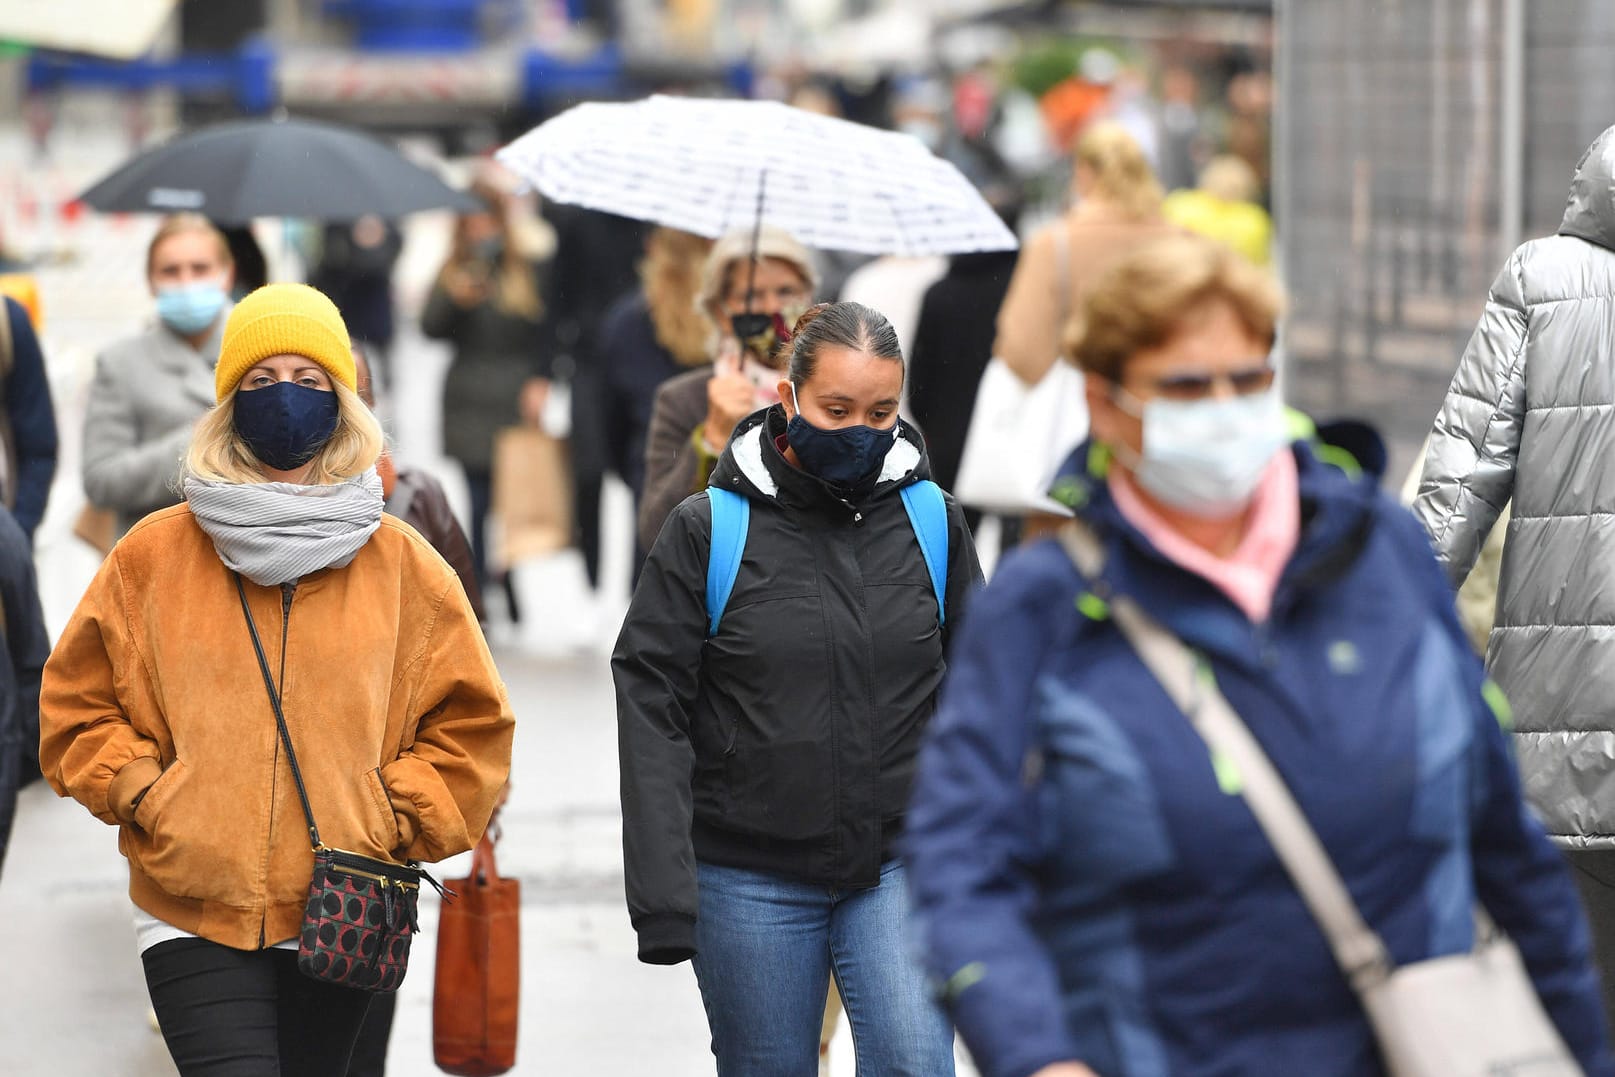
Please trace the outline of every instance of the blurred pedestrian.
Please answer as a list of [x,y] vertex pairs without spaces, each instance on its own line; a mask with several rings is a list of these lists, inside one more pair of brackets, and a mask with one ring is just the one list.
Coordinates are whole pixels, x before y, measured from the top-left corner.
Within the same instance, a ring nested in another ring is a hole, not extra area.
[[[819,284],[815,262],[810,252],[784,231],[764,226],[755,238],[749,228],[732,233],[715,244],[705,262],[699,295],[700,308],[711,322],[708,346],[714,365],[681,374],[664,383],[655,396],[646,447],[644,489],[637,517],[641,547],[649,551],[671,511],[689,495],[702,489],[736,426],[757,409],[776,402],[780,365],[785,359],[775,351],[791,324],[812,302]],[[743,325],[744,340],[733,319],[748,314],[757,325]]]
[[8,296],[0,299],[0,398],[4,405],[0,420],[0,451],[4,469],[0,476],[0,492],[14,520],[30,542],[44,515],[57,463],[58,435],[52,398],[42,350],[26,308]]
[[[420,318],[425,335],[451,343],[454,356],[445,381],[443,404],[443,441],[445,454],[461,463],[470,493],[471,546],[479,584],[486,594],[490,582],[487,545],[487,518],[491,508],[494,439],[499,430],[524,422],[539,424],[548,394],[551,355],[546,341],[539,269],[518,239],[509,196],[485,179],[473,184],[472,193],[485,208],[457,218],[450,256],[438,274]],[[501,579],[511,621],[519,620],[508,579]]]
[[[411,525],[435,549],[455,572],[479,623],[484,616],[467,537],[454,517],[441,484],[429,474],[414,468],[400,468],[395,464],[390,447],[384,447],[376,465],[382,488],[384,511]],[[346,1073],[348,1077],[382,1077],[396,1008],[396,992],[377,993],[372,999],[359,1032]],[[357,395],[373,413],[375,405],[372,373],[363,347],[353,345]]]
[[1208,745],[1149,670],[1112,614],[1124,600],[1164,629],[1162,647],[1186,647],[1249,730],[1314,829],[1360,911],[1397,966],[1472,949],[1477,900],[1521,949],[1540,999],[1588,1074],[1611,1074],[1585,929],[1564,864],[1524,806],[1498,703],[1456,622],[1450,594],[1413,519],[1367,482],[1320,463],[1304,443],[1290,445],[1270,357],[1280,296],[1270,276],[1213,242],[1185,235],[1151,243],[1118,263],[1090,289],[1068,347],[1084,371],[1094,439],[1074,453],[1054,491],[1074,512],[1102,567],[1081,572],[1059,540],[1041,540],[1009,554],[970,613],[922,760],[905,843],[930,970],[984,1076],[1271,1073],[1363,1077],[1384,1072],[1364,1011],[1327,940],[1244,797],[1243,773]]
[[1487,666],[1514,704],[1517,721],[1515,742],[1527,797],[1572,862],[1590,918],[1610,1016],[1615,1022],[1615,636],[1615,542],[1608,515],[1615,507],[1605,456],[1615,448],[1615,231],[1615,126],[1601,133],[1578,162],[1558,234],[1521,244],[1497,276],[1433,429],[1415,508],[1454,587],[1466,581],[1504,507],[1511,503]]
[[98,358],[88,398],[83,439],[83,486],[90,504],[115,511],[119,536],[146,514],[180,501],[178,482],[181,461],[191,440],[193,425],[214,403],[214,373],[233,280],[233,263],[223,235],[202,216],[187,213],[165,217],[148,246],[147,281],[156,302],[157,324],[104,350]]
[[[603,385],[603,426],[613,468],[631,490],[636,520],[644,488],[646,443],[657,391],[663,383],[687,370],[711,368],[712,324],[700,307],[699,295],[703,266],[713,242],[701,236],[661,227],[651,232],[640,268],[641,286],[620,298],[607,312],[599,329],[598,363]],[[634,561],[636,572],[646,546],[640,546]]]
[[[833,976],[845,1001],[860,1072],[935,1077],[953,1074],[952,1036],[906,948],[904,867],[894,852],[919,736],[932,710],[949,639],[981,574],[961,512],[925,481],[929,473],[921,440],[897,415],[904,368],[891,325],[870,308],[848,303],[817,307],[797,321],[777,403],[744,419],[711,475],[712,489],[682,501],[653,545],[612,659],[618,706],[627,898],[642,961],[660,965],[692,960],[708,1016],[720,1077],[815,1073],[826,990]],[[715,504],[732,511],[737,501],[748,509],[720,528]],[[935,492],[931,513],[910,503]]]
[[1159,169],[1160,181],[1167,190],[1185,189],[1196,183],[1206,158],[1205,142],[1200,111],[1200,91],[1198,79],[1192,70],[1183,66],[1167,67],[1161,77],[1161,155]]
[[[925,437],[934,478],[944,489],[953,490],[981,378],[993,354],[995,323],[1018,258],[1014,250],[953,255],[944,276],[926,290],[921,303],[909,366],[908,406]],[[985,192],[1012,230],[1017,226],[1020,208],[1019,197],[1012,187],[1001,186]]]
[[[371,996],[365,991],[299,974],[297,949],[314,862],[298,790],[306,783],[323,843],[389,863],[442,860],[476,843],[508,773],[513,720],[496,670],[455,574],[407,526],[385,517],[375,463],[384,442],[380,426],[358,397],[349,338],[333,303],[306,285],[277,284],[247,296],[228,317],[216,374],[216,405],[198,425],[186,459],[185,504],[148,516],[111,552],[68,624],[45,669],[41,694],[41,764],[53,788],[120,828],[146,981],[171,1055],[183,1077],[249,1073],[342,1074]],[[260,630],[301,768],[294,784],[250,632]]]
[[1035,234],[1023,248],[1007,293],[998,314],[995,354],[1027,384],[1036,384],[1055,365],[1064,323],[1079,306],[1090,285],[1111,264],[1140,245],[1173,231],[1160,215],[1162,193],[1142,150],[1132,136],[1116,124],[1104,122],[1091,126],[1076,143],[1073,189],[1077,201],[1070,211]]
[[1229,152],[1242,159],[1255,172],[1258,182],[1257,203],[1265,207],[1270,204],[1270,169],[1273,152],[1272,145],[1273,85],[1271,73],[1260,70],[1249,70],[1236,75],[1229,80],[1226,92],[1227,110],[1224,116],[1224,129],[1221,140]]
[[[377,461],[377,471],[382,483],[385,511],[413,526],[454,570],[480,623],[485,620],[481,592],[477,582],[469,540],[453,513],[445,490],[438,480],[422,469],[398,465],[391,446],[386,445]],[[374,412],[376,407],[372,371],[365,348],[356,344],[353,349],[356,368],[357,392],[363,402]]]
[[0,653],[0,868],[4,865],[19,791],[41,776],[39,768],[39,694],[41,673],[51,648],[40,603],[31,547],[27,536],[9,512],[0,507],[0,626],[5,646]]
[[553,203],[544,206],[545,218],[556,232],[555,271],[548,275],[545,306],[556,356],[556,376],[569,382],[571,402],[571,431],[568,445],[571,468],[577,541],[590,587],[598,587],[601,552],[601,501],[604,478],[612,465],[600,331],[605,314],[613,302],[637,287],[637,268],[646,250],[646,225],[642,222],[579,207]]
[[1271,262],[1273,230],[1271,217],[1257,202],[1260,191],[1257,175],[1243,159],[1232,155],[1221,155],[1212,159],[1202,171],[1197,189],[1174,191],[1163,200],[1163,214],[1168,220],[1187,230],[1224,243],[1255,264],[1265,266]]
[[326,224],[322,229],[319,256],[309,276],[308,283],[325,293],[335,302],[354,341],[365,349],[366,356],[380,368],[382,383],[389,388],[393,385],[389,358],[396,327],[392,274],[403,248],[403,235],[395,223],[370,214],[355,221]]

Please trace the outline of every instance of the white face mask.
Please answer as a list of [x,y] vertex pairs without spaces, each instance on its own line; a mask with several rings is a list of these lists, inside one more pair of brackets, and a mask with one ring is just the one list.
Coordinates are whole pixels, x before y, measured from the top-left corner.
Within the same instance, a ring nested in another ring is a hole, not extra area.
[[1263,392],[1240,396],[1183,401],[1156,398],[1145,403],[1137,410],[1117,399],[1118,406],[1143,420],[1143,452],[1141,457],[1121,447],[1118,452],[1142,488],[1160,502],[1185,513],[1209,519],[1227,519],[1245,510],[1272,459],[1288,441],[1282,405],[1274,387]]

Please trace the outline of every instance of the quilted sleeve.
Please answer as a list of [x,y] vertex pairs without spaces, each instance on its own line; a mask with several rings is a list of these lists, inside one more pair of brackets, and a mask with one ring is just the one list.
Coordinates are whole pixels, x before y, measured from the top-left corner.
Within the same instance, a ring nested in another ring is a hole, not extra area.
[[1429,535],[1450,582],[1456,587],[1465,580],[1499,515],[1512,499],[1516,463],[1526,408],[1524,367],[1530,315],[1525,302],[1522,275],[1522,249],[1516,251],[1493,284],[1484,313],[1467,346],[1433,429],[1413,511]]

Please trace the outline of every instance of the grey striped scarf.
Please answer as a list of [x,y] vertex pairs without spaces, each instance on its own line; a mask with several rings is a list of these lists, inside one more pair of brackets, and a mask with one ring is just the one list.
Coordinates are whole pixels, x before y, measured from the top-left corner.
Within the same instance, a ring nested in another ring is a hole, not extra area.
[[183,488],[194,517],[211,539],[224,564],[262,586],[276,586],[325,568],[346,566],[378,528],[383,509],[382,485],[374,467],[353,479],[334,485],[303,485],[287,483],[225,483],[187,477]]

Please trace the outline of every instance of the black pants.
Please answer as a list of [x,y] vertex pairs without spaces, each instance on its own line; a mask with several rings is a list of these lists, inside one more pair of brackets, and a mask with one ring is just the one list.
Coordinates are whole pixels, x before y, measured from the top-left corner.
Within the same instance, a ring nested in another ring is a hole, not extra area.
[[487,538],[487,521],[492,505],[492,475],[490,471],[464,468],[470,501],[471,529],[470,539],[477,583],[485,596],[496,582],[502,588],[506,601],[507,612],[512,623],[519,623],[521,619],[513,580],[508,572],[501,573],[497,580],[493,579],[488,567]]
[[397,997],[396,992],[374,993],[356,1042],[347,1072],[347,1077],[383,1077],[390,1034],[395,1014]]
[[344,1077],[356,1037],[372,998],[367,992],[313,980],[297,972],[295,950],[242,951],[200,939],[180,939],[158,944],[142,953],[149,992],[166,1044],[181,1077]]
[[1591,928],[1593,960],[1600,976],[1608,1026],[1615,1029],[1615,850],[1572,850],[1566,852]]
[[480,588],[486,592],[490,584],[487,555],[487,533],[486,526],[492,499],[492,471],[465,467],[464,472],[467,484],[470,504],[470,541],[476,577]]

